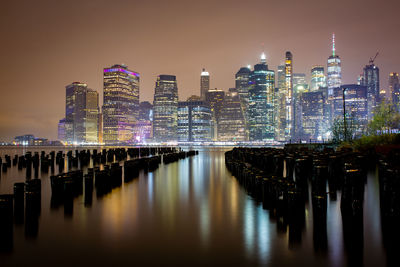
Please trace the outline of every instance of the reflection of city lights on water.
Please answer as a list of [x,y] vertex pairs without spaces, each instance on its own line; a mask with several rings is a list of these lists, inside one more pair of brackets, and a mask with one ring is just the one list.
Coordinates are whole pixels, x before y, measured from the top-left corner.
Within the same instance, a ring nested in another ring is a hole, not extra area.
[[209,232],[210,222],[209,213],[210,211],[208,207],[208,201],[203,201],[200,208],[200,218],[201,238],[204,246],[208,246]]
[[245,205],[244,214],[244,228],[245,242],[245,246],[247,251],[247,255],[248,257],[252,257],[254,252],[254,236],[255,232],[254,221],[254,210],[253,203],[249,200],[247,200]]
[[148,174],[148,191],[149,201],[150,203],[148,204],[152,204],[153,202],[153,178],[154,180],[153,175],[153,174],[154,173],[150,172]]
[[258,207],[257,209],[258,217],[258,245],[259,255],[261,262],[263,265],[268,263],[269,258],[270,254],[271,239],[270,234],[269,213],[262,209],[262,207]]

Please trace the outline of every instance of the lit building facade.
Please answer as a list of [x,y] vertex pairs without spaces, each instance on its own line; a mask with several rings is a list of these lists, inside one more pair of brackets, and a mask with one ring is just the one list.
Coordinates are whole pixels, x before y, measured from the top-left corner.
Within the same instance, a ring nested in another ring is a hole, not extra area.
[[139,103],[139,117],[137,122],[134,127],[134,136],[135,142],[141,143],[145,143],[151,139],[152,139],[153,133],[153,106],[150,102],[146,101],[144,101]]
[[98,141],[101,145],[102,144],[104,143],[103,138],[103,114],[99,112],[98,119]]
[[379,94],[379,100],[382,101],[388,101],[387,94],[388,90],[386,89],[381,88]]
[[64,125],[65,131],[65,140],[61,140],[68,143],[72,143],[75,141],[74,128],[73,122],[74,122],[76,107],[76,102],[75,100],[76,92],[81,91],[83,91],[87,89],[87,84],[79,82],[74,82],[71,84],[66,86],[66,98],[65,119]]
[[218,141],[247,141],[247,136],[246,129],[245,118],[244,114],[242,110],[240,98],[237,88],[230,88],[228,93],[225,95],[225,99],[221,110],[220,117],[218,125]]
[[210,107],[203,101],[192,101],[183,101],[178,103],[178,124],[177,129],[178,141],[183,142],[204,142],[211,141],[212,137],[212,113]]
[[14,142],[12,142],[16,145],[33,145],[35,139],[34,135],[30,134],[26,134],[28,135],[17,136],[14,138]]
[[275,139],[278,140],[283,140],[284,136],[282,128],[285,123],[285,114],[286,113],[281,110],[285,105],[284,101],[285,101],[284,97],[283,97],[285,90],[285,65],[278,65],[277,70],[277,87],[275,90],[275,99],[274,103],[275,117]]
[[235,78],[235,87],[237,90],[240,100],[242,108],[242,112],[246,115],[248,104],[249,98],[250,78],[251,72],[250,68],[246,67],[243,67],[236,73]]
[[324,123],[323,125],[324,117],[324,105],[325,101],[323,93],[319,91],[312,92],[304,92],[300,95],[299,105],[301,112],[301,139],[311,140],[322,140],[324,132]]
[[80,140],[85,143],[98,143],[98,131],[99,122],[98,124],[99,108],[99,95],[97,91],[88,89],[84,92],[78,94],[77,98],[77,102],[80,106],[77,113],[79,114],[76,120],[77,136],[78,140]]
[[65,141],[66,139],[66,135],[65,122],[65,118],[64,118],[60,120],[59,119],[58,128],[58,140],[61,141]]
[[296,140],[297,139],[301,137],[302,131],[302,122],[301,124],[302,116],[300,98],[303,92],[308,92],[309,88],[309,87],[306,80],[306,75],[303,73],[294,73],[293,76],[293,95],[292,99],[293,103],[293,128],[291,136],[291,138]]
[[264,52],[261,57],[261,63],[254,65],[254,69],[251,73],[250,79],[249,102],[247,119],[248,117],[249,141],[264,141],[273,140],[275,136],[274,106],[275,94],[275,72],[268,69],[268,65],[266,63],[266,58]]
[[341,86],[342,75],[341,72],[341,62],[340,58],[336,53],[335,40],[335,36],[333,33],[332,40],[332,55],[328,57],[327,68],[327,85],[330,96],[333,92],[333,88],[337,88]]
[[201,73],[200,82],[200,96],[202,100],[205,100],[206,94],[206,93],[210,88],[210,76],[208,72],[203,68]]
[[319,90],[320,87],[325,87],[327,86],[326,81],[326,77],[324,73],[324,67],[322,66],[314,66],[311,70],[311,74],[310,91],[314,92],[315,91]]
[[395,105],[399,108],[400,100],[400,91],[399,74],[395,72],[391,72],[389,76],[389,82],[388,99]]
[[145,143],[151,140],[152,138],[152,122],[150,121],[144,121],[138,120],[133,129],[134,141],[137,143]]
[[176,76],[172,75],[159,75],[156,82],[153,106],[153,136],[154,140],[159,141],[177,141],[178,102],[178,89],[177,85]]
[[279,65],[277,68],[277,81],[278,89],[280,90],[284,90],[285,86],[285,65]]
[[139,107],[139,120],[145,121],[146,120],[152,120],[153,112],[153,106],[150,102],[146,101],[142,101],[144,102],[140,102]]
[[327,89],[328,95],[328,116],[330,124],[333,122],[334,116],[334,89],[336,88],[340,88],[342,82],[341,63],[341,59],[336,53],[335,34],[333,34],[332,37],[332,55],[328,57],[327,66],[327,85],[328,91]]
[[290,51],[287,51],[285,55],[284,82],[283,84],[280,84],[278,100],[277,119],[276,140],[281,141],[289,141],[293,137],[294,127],[294,109],[293,86],[293,57]]
[[66,86],[66,117],[59,122],[59,140],[69,143],[98,143],[99,139],[98,117],[99,115],[99,98],[97,91],[88,88],[86,83],[75,82]]
[[367,87],[354,84],[350,84],[348,85],[344,85],[338,88],[335,88],[333,96],[334,100],[333,104],[334,108],[334,112],[333,114],[334,118],[338,118],[343,119],[343,90],[345,90],[346,118],[353,122],[354,126],[355,133],[358,135],[362,134],[368,122],[368,106]]
[[379,72],[379,68],[375,66],[373,62],[370,62],[370,64],[365,66],[363,70],[363,74],[362,85],[367,87],[368,101],[368,120],[372,119],[374,111],[377,105],[380,101],[380,93]]
[[218,124],[220,116],[220,111],[221,111],[225,96],[225,91],[216,88],[214,89],[210,89],[206,94],[206,103],[210,106],[212,114],[212,140],[217,142],[218,138]]
[[139,112],[139,87],[140,77],[139,73],[130,70],[124,65],[114,65],[109,68],[104,68],[103,75],[104,86],[103,89],[103,140],[105,144],[129,144],[134,142],[133,129],[138,118]]
[[306,79],[306,74],[302,73],[294,73],[293,76],[293,88],[299,85],[307,86],[308,85]]

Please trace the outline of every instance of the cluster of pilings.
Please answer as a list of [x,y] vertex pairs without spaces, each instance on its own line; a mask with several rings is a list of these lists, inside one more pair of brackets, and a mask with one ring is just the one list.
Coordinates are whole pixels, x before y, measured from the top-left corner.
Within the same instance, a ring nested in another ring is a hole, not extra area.
[[51,188],[52,192],[51,199],[51,209],[57,209],[60,205],[64,204],[64,211],[65,215],[72,215],[73,211],[73,198],[78,196],[83,193],[83,170],[78,170],[76,171],[72,171],[55,175],[50,176]]
[[15,155],[13,159],[8,155],[4,155],[4,162],[0,156],[0,177],[2,172],[6,173],[10,167],[18,165],[19,170],[26,168],[26,178],[32,178],[32,168],[33,166],[35,178],[37,178],[39,174],[39,168],[41,172],[48,173],[50,168],[51,173],[55,174],[55,166],[58,166],[58,173],[63,173],[67,161],[69,168],[81,169],[88,166],[92,158],[93,165],[95,165],[111,163],[115,161],[119,162],[127,159],[129,154],[130,159],[137,158],[148,157],[151,155],[159,155],[175,153],[181,150],[180,148],[172,147],[143,147],[139,148],[117,148],[103,149],[100,151],[93,149],[92,154],[90,150],[82,150],[68,151],[65,156],[62,151],[58,151],[57,154],[53,151],[46,155],[44,151],[41,151],[40,158],[38,151],[33,154],[29,152],[22,156]]
[[[318,151],[300,150],[294,150],[288,151],[284,149],[272,148],[236,148],[225,153],[226,166],[239,182],[255,199],[261,202],[265,208],[270,210],[272,215],[278,217],[278,222],[282,223],[284,228],[289,225],[289,243],[301,242],[301,232],[304,226],[305,208],[311,197],[314,233],[314,249],[326,252],[327,246],[326,220],[327,210],[327,197],[332,201],[336,201],[338,189],[342,192],[341,199],[341,208],[344,230],[347,233],[351,232],[351,240],[345,240],[351,243],[363,241],[359,229],[362,229],[362,222],[364,187],[366,180],[366,172],[368,168],[368,159],[360,154],[349,151],[334,152],[333,150]],[[361,247],[357,243],[357,248]]]
[[25,236],[28,238],[34,238],[37,236],[39,227],[39,218],[41,210],[41,179],[32,179],[34,180],[29,180],[24,183],[14,183],[14,190],[13,194],[6,194],[0,195],[0,252],[10,252],[13,248],[13,222],[17,225],[21,225],[25,224]]
[[185,152],[183,151],[179,151],[181,152],[172,153],[163,155],[163,163],[166,164],[167,164],[178,161],[178,160],[183,159],[192,155],[196,154],[196,152],[194,151]]
[[400,266],[400,260],[398,256],[398,252],[400,249],[400,244],[398,240],[400,239],[400,227],[399,229],[400,221],[400,151],[393,151],[389,154],[381,157],[378,162],[378,170],[380,194],[381,222],[383,243],[387,254],[388,266]]
[[157,155],[159,156],[153,156],[144,158],[140,158],[128,160],[124,162],[124,182],[128,182],[139,176],[139,172],[140,170],[149,171],[154,171],[158,168],[160,163],[161,163],[161,155]]
[[9,155],[5,155],[4,163],[3,160],[0,156],[0,169],[1,167],[0,178],[1,176],[1,172],[5,172],[6,173],[9,167],[10,169],[11,165],[11,157]]
[[[35,152],[33,156],[31,152],[28,152],[22,156],[15,155],[12,161],[12,165],[18,167],[18,170],[26,169],[26,179],[32,179],[32,166],[34,171],[34,177],[37,178],[39,177],[39,170],[44,173],[49,173],[49,168],[53,174],[55,171],[55,154],[56,153],[52,152],[47,156],[44,151],[42,151],[40,157],[38,152]],[[0,157],[0,165],[2,172],[6,172],[11,166],[11,157],[5,154],[5,162],[3,165]]]
[[138,176],[140,170],[149,171],[153,171],[157,169],[161,161],[165,164],[171,163],[187,157],[193,156],[198,154],[199,151],[191,150],[187,152],[182,151],[178,151],[178,149],[167,147],[169,148],[161,149],[155,152],[161,154],[155,156],[140,158],[128,160],[124,162],[124,181],[126,182],[130,181]]
[[[13,158],[5,154],[4,161],[0,156],[0,170],[6,173],[11,166],[18,166],[19,170],[26,169],[26,183],[14,183],[14,194],[0,195],[0,251],[11,251],[13,246],[13,224],[25,224],[25,234],[28,238],[37,236],[41,202],[41,182],[39,178],[39,170],[46,174],[51,171],[50,179],[51,187],[51,209],[57,209],[63,205],[65,217],[73,216],[73,199],[84,194],[84,205],[87,207],[92,205],[93,192],[95,188],[96,196],[100,197],[110,192],[115,188],[120,187],[123,179],[128,182],[139,176],[140,169],[146,172],[156,170],[161,162],[167,163],[198,154],[195,150],[184,152],[178,147],[149,147],[147,148],[115,148],[98,150],[81,150],[69,151],[65,154],[61,151],[53,151],[47,154],[43,151],[34,153],[28,152],[22,156],[15,155]],[[64,172],[67,163],[69,171]],[[89,168],[91,159],[93,167]],[[34,179],[32,179],[32,168],[34,173]],[[119,164],[124,160],[123,167]],[[55,169],[58,165],[58,175]],[[83,174],[86,168],[88,173]],[[99,164],[103,166],[101,171]]]

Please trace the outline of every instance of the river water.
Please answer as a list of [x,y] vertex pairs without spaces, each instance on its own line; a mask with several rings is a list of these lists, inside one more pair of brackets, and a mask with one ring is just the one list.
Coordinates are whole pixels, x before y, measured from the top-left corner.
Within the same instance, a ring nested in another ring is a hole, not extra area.
[[[344,245],[340,207],[340,193],[336,201],[328,199],[328,207],[326,233],[316,232],[313,226],[311,204],[306,205],[305,224],[299,238],[294,241],[290,238],[288,226],[248,194],[225,167],[224,152],[231,148],[197,148],[200,154],[167,165],[161,164],[156,171],[148,173],[141,172],[138,178],[115,189],[111,193],[98,198],[94,191],[92,205],[85,205],[83,194],[73,200],[73,210],[65,211],[63,205],[57,208],[51,207],[51,191],[49,174],[39,173],[42,183],[41,209],[36,234],[31,232],[26,224],[14,225],[12,248],[9,252],[0,252],[0,266],[25,264],[38,265],[132,265],[145,266],[149,265],[218,266],[224,265],[239,266],[346,266],[350,262],[366,266],[386,265],[386,254],[383,247],[379,203],[379,186],[375,173],[369,173],[365,191],[363,233],[363,242],[359,243],[361,254],[354,261],[348,247]],[[12,193],[14,183],[25,181],[25,171],[20,171],[14,166],[6,173],[2,173],[0,180],[0,194]],[[27,151],[36,151],[33,149],[11,148],[0,148],[0,155],[4,159],[4,155],[22,155]],[[327,246],[319,247],[315,240],[321,234],[327,237]]]

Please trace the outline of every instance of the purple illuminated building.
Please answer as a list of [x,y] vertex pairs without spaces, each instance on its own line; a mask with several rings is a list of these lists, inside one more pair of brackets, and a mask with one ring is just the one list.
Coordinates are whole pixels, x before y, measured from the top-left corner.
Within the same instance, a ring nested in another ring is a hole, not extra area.
[[130,70],[124,65],[114,65],[109,68],[105,68],[103,75],[104,80],[103,109],[103,142],[106,144],[129,144],[134,142],[134,127],[138,119],[139,113],[139,73]]

